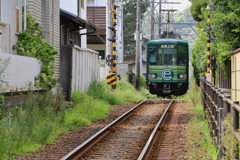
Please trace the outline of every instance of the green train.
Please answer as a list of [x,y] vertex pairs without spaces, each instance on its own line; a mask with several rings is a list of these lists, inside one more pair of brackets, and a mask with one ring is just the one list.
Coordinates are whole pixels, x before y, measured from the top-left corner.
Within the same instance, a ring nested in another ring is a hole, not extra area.
[[189,49],[188,42],[180,39],[170,38],[161,38],[163,39],[150,40],[147,44],[146,55],[147,59],[146,72],[146,79],[148,86],[149,92],[153,94],[157,94],[159,96],[178,95],[182,95],[186,93],[188,89],[189,83]]

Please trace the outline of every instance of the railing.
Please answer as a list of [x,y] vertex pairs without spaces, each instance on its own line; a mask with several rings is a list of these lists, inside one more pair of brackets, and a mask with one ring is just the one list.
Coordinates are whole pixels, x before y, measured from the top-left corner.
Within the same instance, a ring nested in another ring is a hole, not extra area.
[[98,29],[96,30],[106,30],[106,7],[87,7],[87,20],[97,26],[98,26]]
[[227,115],[229,112],[233,117],[233,132],[239,143],[240,141],[240,135],[238,131],[239,127],[239,114],[240,110],[239,101],[231,101],[230,99],[230,95],[226,95],[224,91],[224,90],[219,89],[216,87],[211,83],[207,81],[206,81],[204,77],[201,77],[200,80],[201,93],[202,101],[205,111],[208,113],[209,117],[209,123],[211,130],[211,134],[214,138],[216,143],[220,149],[219,156],[222,157],[224,153],[223,152],[222,148],[224,143],[223,142],[224,128],[223,123],[224,119]]

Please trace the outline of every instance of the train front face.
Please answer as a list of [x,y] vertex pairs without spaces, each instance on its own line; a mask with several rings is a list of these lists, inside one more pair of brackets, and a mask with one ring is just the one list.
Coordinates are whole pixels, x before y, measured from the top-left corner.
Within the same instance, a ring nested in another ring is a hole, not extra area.
[[186,41],[175,39],[159,39],[157,40],[153,40],[148,42],[147,47],[147,71],[146,78],[148,85],[150,93],[159,95],[160,96],[177,95],[181,95],[186,93],[188,89],[189,77],[189,63],[188,44]]

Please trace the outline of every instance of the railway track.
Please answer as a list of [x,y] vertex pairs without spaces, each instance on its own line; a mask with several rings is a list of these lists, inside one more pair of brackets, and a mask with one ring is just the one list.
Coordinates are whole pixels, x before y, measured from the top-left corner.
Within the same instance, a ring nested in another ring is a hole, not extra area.
[[160,102],[150,101],[149,100],[140,103],[127,112],[105,127],[92,136],[80,145],[71,151],[63,157],[58,158],[62,160],[83,159],[117,159],[152,159],[167,158],[171,154],[171,150],[174,139],[171,134],[165,134],[168,130],[168,124],[175,123],[178,118],[175,116],[175,121],[171,119],[174,108],[173,101],[168,100]]

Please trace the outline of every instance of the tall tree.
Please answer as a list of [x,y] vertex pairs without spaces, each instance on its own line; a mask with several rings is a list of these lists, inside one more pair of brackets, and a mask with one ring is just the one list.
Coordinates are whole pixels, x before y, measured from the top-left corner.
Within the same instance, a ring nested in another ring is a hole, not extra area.
[[191,13],[194,20],[199,22],[202,21],[202,8],[206,8],[207,6],[207,4],[208,0],[191,0],[192,4],[190,8]]
[[[211,45],[211,54],[212,58],[216,59],[217,65],[220,65],[222,69],[227,70],[227,63],[230,58],[230,53],[234,50],[240,47],[240,27],[239,29],[240,24],[240,20],[239,16],[240,12],[240,5],[237,0],[219,1],[221,0],[212,0],[212,3],[208,5],[210,5],[212,9],[210,14],[211,23],[210,21],[211,27],[212,42]],[[209,13],[206,9],[202,6],[201,10],[203,14],[199,17],[203,20],[199,22],[197,26],[199,32],[198,41],[195,46],[193,51],[194,59],[194,64],[202,64],[201,61],[202,59],[198,56],[205,57],[206,50],[204,54],[203,50],[204,48],[200,46],[205,42],[206,46],[206,37],[208,30],[207,31],[208,26],[207,21]],[[204,60],[204,64],[202,65],[196,65],[194,69],[200,72],[195,76],[199,76],[199,74],[203,74],[204,70],[201,70],[202,66],[206,66],[206,60]],[[218,70],[220,68],[213,65],[213,69]],[[201,0],[193,0],[193,5],[199,1]],[[194,17],[193,12],[192,15]],[[216,74],[219,72],[215,72]],[[223,72],[226,73],[228,72]]]
[[[137,0],[123,0],[124,7],[123,10],[124,18],[123,22],[124,38],[124,59],[127,60],[125,59],[135,58],[135,46],[134,33],[136,29],[136,4]],[[140,5],[141,15],[143,18],[143,15],[146,11],[149,4],[145,3],[141,3]],[[148,0],[141,0],[141,2],[148,2]]]

